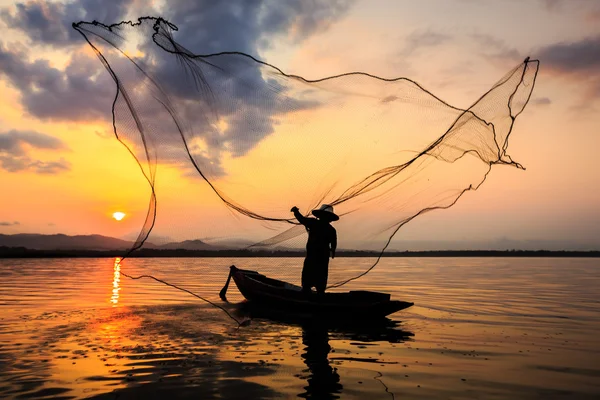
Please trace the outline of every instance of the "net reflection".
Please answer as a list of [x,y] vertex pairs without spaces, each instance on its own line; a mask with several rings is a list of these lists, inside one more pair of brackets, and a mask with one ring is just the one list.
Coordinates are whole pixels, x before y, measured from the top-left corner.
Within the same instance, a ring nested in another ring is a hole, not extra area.
[[117,257],[114,262],[113,276],[112,289],[112,294],[110,299],[110,303],[111,303],[113,307],[117,307],[119,302],[120,282],[120,264],[121,258]]

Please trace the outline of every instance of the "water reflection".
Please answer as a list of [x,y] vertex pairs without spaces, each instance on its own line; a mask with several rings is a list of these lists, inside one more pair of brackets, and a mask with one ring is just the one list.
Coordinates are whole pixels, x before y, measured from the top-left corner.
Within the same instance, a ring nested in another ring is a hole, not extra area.
[[120,280],[120,264],[121,258],[117,257],[114,262],[113,277],[113,284],[112,293],[110,301],[113,307],[117,307],[119,302]]
[[303,387],[307,391],[298,395],[299,397],[321,399],[334,398],[338,398],[343,386],[339,383],[340,377],[336,368],[331,367],[328,357],[331,347],[329,344],[329,331],[325,326],[318,324],[307,324],[303,327],[302,338],[302,342],[305,346],[305,351],[301,356],[308,369],[309,375],[307,379],[308,386]]
[[343,398],[342,392],[343,388],[337,368],[332,366],[332,360],[342,361],[375,362],[375,358],[367,360],[348,356],[337,356],[333,359],[329,357],[332,349],[329,341],[343,341],[363,344],[377,342],[400,343],[411,340],[414,335],[412,332],[402,329],[400,323],[387,318],[367,321],[342,321],[296,316],[280,312],[253,307],[250,303],[242,302],[238,309],[241,315],[248,316],[254,319],[254,324],[269,324],[273,323],[298,326],[302,329],[302,343],[304,347],[301,357],[307,368],[301,378],[306,380],[307,385],[303,387],[304,391],[296,396],[308,399],[334,399]]

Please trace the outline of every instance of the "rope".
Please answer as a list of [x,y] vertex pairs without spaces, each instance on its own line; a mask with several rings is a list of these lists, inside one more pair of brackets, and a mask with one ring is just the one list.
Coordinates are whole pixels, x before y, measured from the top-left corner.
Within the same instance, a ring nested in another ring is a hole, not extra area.
[[228,311],[223,307],[201,296],[194,293],[189,290],[170,283],[163,280],[155,277],[151,275],[145,275],[133,276],[129,275],[124,272],[120,271],[120,274],[124,276],[133,280],[138,280],[143,278],[147,278],[152,279],[158,282],[189,294],[223,311],[227,316],[238,324],[238,328],[247,325],[246,319],[241,321],[236,318]]
[[385,383],[380,379],[383,375],[381,372],[377,371],[375,371],[378,375],[373,378],[374,379],[381,383],[384,387],[386,392],[390,394],[393,400],[395,399],[395,396],[393,392],[389,391],[389,389]]

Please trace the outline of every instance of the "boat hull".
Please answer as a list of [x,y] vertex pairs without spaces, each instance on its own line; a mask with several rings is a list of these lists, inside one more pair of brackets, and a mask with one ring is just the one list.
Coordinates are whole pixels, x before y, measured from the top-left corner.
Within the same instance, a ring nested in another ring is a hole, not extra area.
[[411,302],[391,300],[389,294],[366,291],[353,291],[340,293],[334,292],[319,294],[313,292],[308,294],[302,292],[300,287],[281,281],[269,278],[254,271],[244,270],[231,266],[231,276],[239,290],[247,300],[257,306],[310,315],[319,315],[334,318],[351,319],[363,319],[380,318],[412,306]]

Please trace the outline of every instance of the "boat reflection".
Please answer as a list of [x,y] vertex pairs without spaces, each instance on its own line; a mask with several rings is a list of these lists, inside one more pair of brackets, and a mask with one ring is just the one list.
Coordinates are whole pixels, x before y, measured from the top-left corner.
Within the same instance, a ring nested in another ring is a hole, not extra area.
[[299,326],[302,330],[302,342],[305,347],[301,356],[307,368],[308,375],[302,377],[308,382],[304,392],[297,395],[299,397],[310,399],[335,399],[343,397],[341,394],[343,389],[337,369],[332,366],[329,356],[331,351],[330,340],[341,340],[366,343],[373,342],[380,342],[399,343],[412,340],[414,333],[400,328],[400,323],[387,318],[382,318],[374,320],[344,321],[286,314],[280,311],[270,310],[255,307],[250,302],[242,302],[238,307],[238,312],[242,315],[257,320],[264,319],[295,326]]
[[119,302],[120,282],[120,269],[121,265],[120,264],[121,258],[117,257],[114,262],[113,275],[112,290],[112,294],[110,300],[110,304],[111,302],[113,307],[117,307]]

